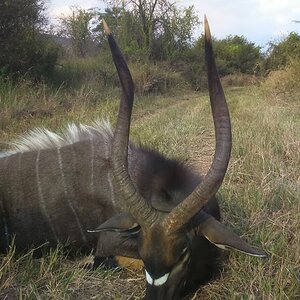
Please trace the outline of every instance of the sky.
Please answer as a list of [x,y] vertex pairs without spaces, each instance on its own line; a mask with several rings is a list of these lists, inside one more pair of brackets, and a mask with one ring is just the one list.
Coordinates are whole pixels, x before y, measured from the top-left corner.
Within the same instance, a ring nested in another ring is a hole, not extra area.
[[[224,38],[229,35],[244,35],[249,41],[254,42],[257,46],[266,47],[268,42],[272,41],[276,41],[285,35],[293,31],[300,33],[300,23],[293,22],[293,20],[300,20],[300,0],[201,0],[177,0],[176,2],[179,7],[186,7],[190,5],[194,5],[196,11],[201,19],[205,13],[208,18],[213,36],[220,38]],[[57,16],[69,13],[71,6],[76,6],[81,8],[104,7],[103,2],[99,0],[47,0],[47,4],[49,11],[49,16],[53,19]],[[202,28],[200,28],[197,34],[202,33]]]

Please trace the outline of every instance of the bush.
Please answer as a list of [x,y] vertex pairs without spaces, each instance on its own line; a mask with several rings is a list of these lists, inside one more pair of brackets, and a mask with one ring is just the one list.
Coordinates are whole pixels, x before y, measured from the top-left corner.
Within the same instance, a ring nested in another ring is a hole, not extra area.
[[265,68],[267,72],[271,70],[276,70],[281,69],[290,64],[291,60],[300,60],[300,36],[296,33],[292,32],[287,36],[277,42],[270,42],[269,45],[268,53],[267,57],[265,61]]
[[58,49],[52,41],[43,34],[43,27],[46,21],[43,15],[44,9],[43,1],[31,0],[23,1],[17,0],[15,1],[0,1],[0,70],[5,70],[6,74],[14,78],[27,75],[39,80],[50,75],[54,68],[58,54]]
[[262,87],[264,91],[269,97],[278,101],[282,101],[287,102],[296,101],[300,102],[300,60],[294,60],[287,66],[281,70],[271,71],[267,77]]
[[171,91],[175,90],[184,86],[185,82],[181,75],[173,70],[167,63],[158,64],[144,63],[144,64],[136,62],[136,63],[130,65],[130,67],[134,81],[136,93],[140,95],[155,94],[162,94]]
[[29,34],[24,40],[20,39],[18,46],[14,47],[11,43],[11,49],[7,49],[7,51],[1,55],[0,64],[1,69],[5,71],[6,75],[15,79],[19,77],[29,76],[35,80],[41,80],[52,76],[58,56],[58,47],[49,38],[35,33],[31,35]]
[[260,81],[258,77],[254,75],[250,75],[241,73],[235,73],[237,74],[233,74],[227,75],[221,78],[222,84],[225,87],[237,87],[250,86],[257,85],[261,82]]
[[117,81],[117,77],[116,72],[110,57],[110,53],[106,53],[102,52],[101,55],[85,57],[85,58],[76,57],[72,57],[65,59],[61,60],[58,65],[55,72],[55,76],[52,78],[52,82],[57,86],[63,85],[67,87],[78,88],[84,84],[101,89],[108,87],[115,86]]
[[36,80],[41,80],[50,78],[52,76],[57,62],[59,49],[55,43],[49,38],[41,35],[36,37],[32,46],[27,48],[28,49],[27,58],[27,64],[25,60],[24,65],[15,67],[19,68],[19,73],[23,74],[27,74],[31,77]]
[[[94,89],[102,92],[106,89],[113,89],[119,86],[119,80],[109,52],[101,52],[101,55],[83,58],[72,58],[62,61],[56,72],[55,82],[59,87],[63,82],[66,87],[78,88],[84,84]],[[171,89],[183,86],[184,84],[184,80],[180,74],[176,72],[166,63],[156,64],[156,65],[149,63],[141,63],[136,61],[132,61],[128,64],[134,80],[136,93],[140,95],[163,93],[167,92]]]
[[260,47],[255,46],[254,43],[248,41],[245,37],[241,36],[228,36],[227,38],[220,40],[215,40],[215,50],[216,60],[218,67],[220,75],[224,76],[225,75],[237,73],[256,74],[259,70],[259,66],[261,62],[262,57],[260,53]]

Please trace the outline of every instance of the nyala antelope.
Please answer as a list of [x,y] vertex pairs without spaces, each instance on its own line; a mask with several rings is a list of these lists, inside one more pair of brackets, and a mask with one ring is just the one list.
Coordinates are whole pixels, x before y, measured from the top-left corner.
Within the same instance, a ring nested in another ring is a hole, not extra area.
[[247,254],[259,257],[265,256],[264,252],[252,247],[220,223],[220,214],[216,194],[226,173],[231,151],[231,134],[230,119],[226,101],[216,68],[208,23],[205,18],[205,48],[210,100],[215,128],[216,146],[213,161],[207,174],[202,177],[181,162],[169,159],[155,151],[129,144],[129,133],[134,94],[134,87],[131,75],[126,63],[108,27],[104,21],[104,30],[107,35],[112,55],[120,81],[122,93],[116,128],[113,132],[108,123],[98,123],[91,126],[79,126],[71,125],[61,137],[44,129],[36,130],[18,141],[14,151],[10,150],[0,158],[0,244],[1,250],[7,249],[13,236],[16,247],[21,250],[46,243],[51,246],[68,242],[75,247],[95,249],[95,262],[101,262],[104,258],[118,255],[141,259],[144,263],[147,285],[145,299],[179,299],[185,294],[194,290],[213,276],[217,268],[218,249],[234,249]]

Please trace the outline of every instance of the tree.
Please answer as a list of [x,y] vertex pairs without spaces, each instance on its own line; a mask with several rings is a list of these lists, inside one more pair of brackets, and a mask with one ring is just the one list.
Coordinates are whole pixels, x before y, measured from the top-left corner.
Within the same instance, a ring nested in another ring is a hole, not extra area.
[[174,7],[174,4],[169,2],[168,0],[131,0],[115,1],[109,0],[105,2],[114,8],[116,5],[121,6],[125,8],[136,16],[138,20],[142,30],[144,41],[144,45],[146,49],[150,49],[153,38],[154,32],[159,24],[160,20],[164,19],[167,17]]
[[[111,7],[107,7],[103,13],[99,13],[99,20],[105,19],[117,40],[124,54],[130,56],[131,59],[135,59],[139,57],[145,58],[142,34],[140,30],[140,25],[137,19],[133,13],[129,11],[123,6],[113,6]],[[100,33],[100,40],[102,45],[107,43],[103,43],[106,39],[102,29],[102,25],[100,21],[99,24],[95,29],[96,32]]]
[[266,70],[274,70],[282,68],[289,64],[293,60],[300,60],[300,35],[294,32],[292,32],[280,41],[276,43],[277,42],[270,42],[269,45],[265,66]]
[[2,72],[14,76],[28,74],[38,79],[46,75],[50,75],[54,68],[57,59],[58,51],[57,47],[44,35],[44,26],[46,22],[45,18],[43,14],[45,8],[43,1],[31,0],[15,0],[13,1],[0,1],[0,68]]
[[166,18],[160,20],[160,25],[155,33],[155,38],[153,43],[151,56],[156,60],[167,60],[172,61],[176,60],[180,57],[181,60],[184,60],[187,53],[193,45],[193,31],[195,26],[199,25],[199,18],[196,16],[193,5],[182,10],[181,10],[173,6],[173,13]]
[[[106,10],[106,13],[118,11],[117,20],[112,23],[116,25],[118,38],[123,48],[131,49],[134,56],[134,51],[140,54],[143,53],[145,57],[157,60],[162,60],[171,59],[176,56],[175,52],[179,52],[186,48],[191,46],[192,38],[192,33],[195,25],[200,23],[194,11],[194,7],[192,6],[183,10],[178,9],[174,4],[167,0],[124,0],[122,1],[105,1],[109,6],[110,10]],[[111,13],[108,17],[112,17]],[[135,39],[135,43],[131,42]],[[116,7],[118,4],[118,10]]]
[[248,41],[245,37],[236,35],[234,36],[229,36],[224,39],[215,41],[215,52],[217,63],[219,67],[219,73],[222,75],[232,74],[238,72],[248,74],[253,74],[257,72],[261,63],[262,57],[260,52],[260,48],[253,43]]
[[71,39],[72,43],[73,50],[75,54],[81,57],[86,56],[90,48],[93,43],[94,39],[92,28],[92,21],[95,16],[96,12],[92,9],[83,9],[76,7],[71,7],[71,15],[65,16],[60,19],[61,23],[61,27],[60,34]]

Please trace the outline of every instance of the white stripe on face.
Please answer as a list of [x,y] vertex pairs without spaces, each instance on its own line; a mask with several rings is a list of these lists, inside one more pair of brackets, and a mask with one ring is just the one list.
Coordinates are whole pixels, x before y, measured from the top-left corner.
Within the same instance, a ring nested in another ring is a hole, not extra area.
[[148,282],[151,286],[152,285],[154,281],[147,271],[146,269],[145,271],[147,284]]
[[159,278],[155,279],[153,279],[149,273],[148,273],[146,269],[145,271],[146,275],[146,280],[150,285],[159,286],[160,286],[166,283],[166,281],[167,281],[170,274],[171,273],[167,273]]

